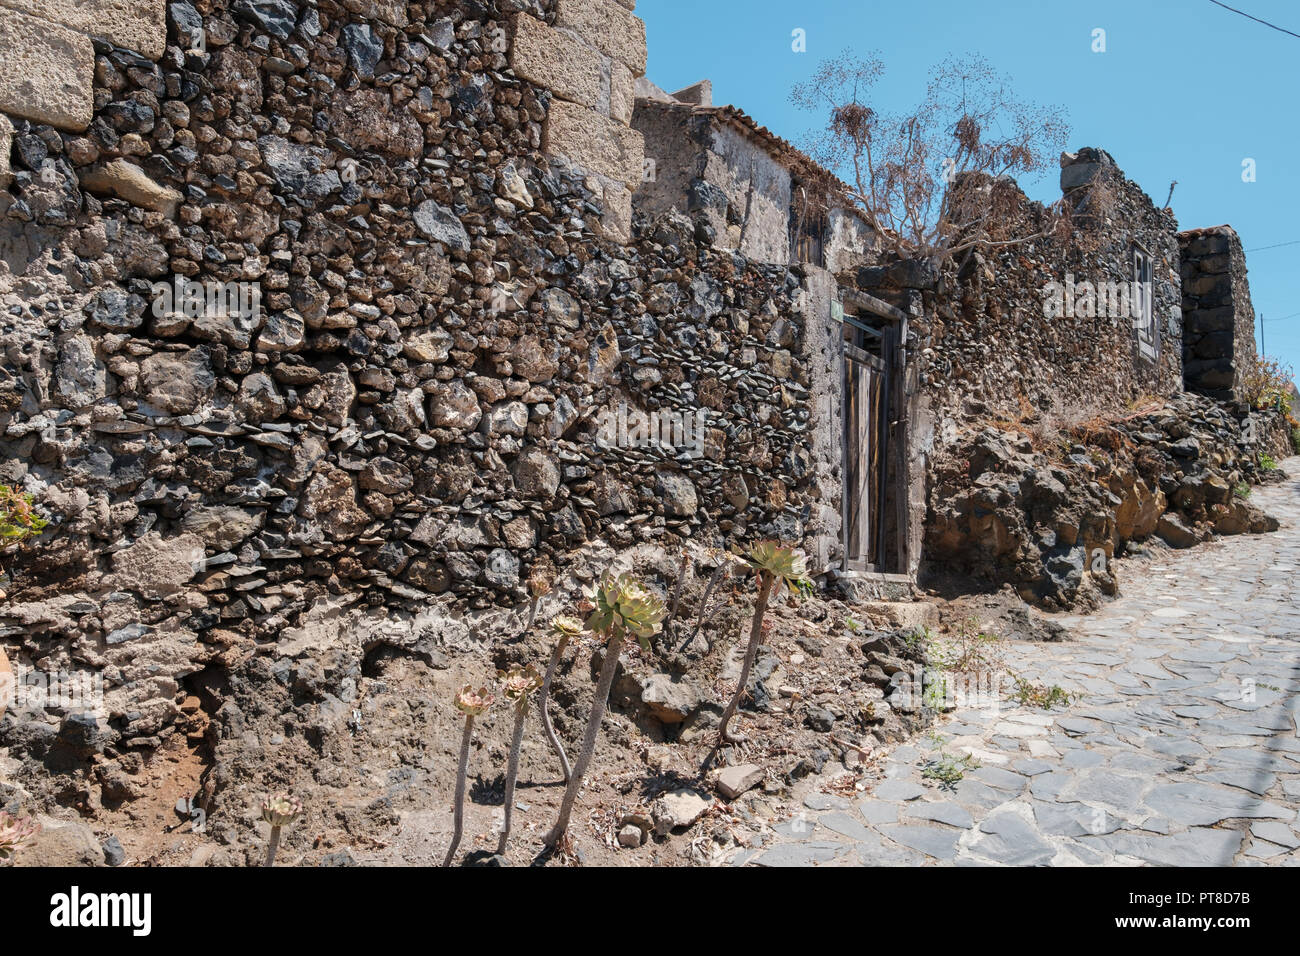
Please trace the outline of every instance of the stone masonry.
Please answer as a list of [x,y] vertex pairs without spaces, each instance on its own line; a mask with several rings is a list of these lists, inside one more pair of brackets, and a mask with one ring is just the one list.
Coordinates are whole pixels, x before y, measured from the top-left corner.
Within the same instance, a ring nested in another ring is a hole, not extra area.
[[1226,400],[1239,400],[1243,376],[1253,363],[1256,347],[1254,330],[1255,319],[1250,297],[1244,251],[1237,233],[1229,225],[1181,232],[1178,236],[1181,254],[1184,324],[1184,374],[1187,388]]

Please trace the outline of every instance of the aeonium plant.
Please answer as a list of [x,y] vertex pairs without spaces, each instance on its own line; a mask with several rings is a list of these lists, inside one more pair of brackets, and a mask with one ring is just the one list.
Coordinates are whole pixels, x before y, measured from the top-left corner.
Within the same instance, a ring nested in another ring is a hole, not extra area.
[[806,558],[793,548],[785,546],[776,541],[766,540],[753,545],[743,560],[756,573],[759,589],[755,604],[748,641],[737,688],[720,719],[718,734],[714,746],[704,761],[704,769],[708,768],[725,742],[737,740],[728,735],[728,725],[738,708],[746,687],[759,648],[765,636],[764,617],[770,598],[784,585],[793,597],[807,595],[814,587],[807,574]]
[[503,826],[497,849],[497,854],[505,854],[511,828],[515,787],[524,727],[528,708],[528,696],[542,685],[542,679],[532,663],[526,667],[517,667],[506,673],[499,674],[504,696],[515,704],[515,719],[505,784]]
[[621,640],[631,635],[636,637],[643,649],[649,650],[649,639],[658,632],[665,613],[663,602],[658,597],[629,575],[621,575],[616,578],[607,574],[595,588],[590,596],[595,607],[586,623],[588,629],[594,633]]
[[0,811],[0,862],[10,861],[19,849],[30,842],[39,834],[41,827],[32,818],[12,815],[5,811]]
[[301,800],[286,792],[280,792],[268,796],[263,802],[261,807],[262,819],[271,826],[271,830],[265,867],[273,866],[281,835],[281,829],[291,823],[301,815],[303,808]]
[[444,868],[451,865],[463,834],[463,809],[466,786],[468,759],[475,718],[482,715],[494,702],[494,698],[484,686],[475,691],[470,684],[466,684],[456,694],[453,701],[454,705],[465,717],[457,774],[454,801],[454,822],[452,839],[443,864]]
[[648,650],[650,638],[660,630],[665,613],[664,603],[630,574],[615,575],[607,572],[589,594],[592,610],[586,622],[586,628],[605,641],[604,656],[592,707],[584,734],[582,750],[568,782],[556,823],[544,838],[546,846],[553,847],[565,836],[575,801],[592,758],[623,643],[631,634]]

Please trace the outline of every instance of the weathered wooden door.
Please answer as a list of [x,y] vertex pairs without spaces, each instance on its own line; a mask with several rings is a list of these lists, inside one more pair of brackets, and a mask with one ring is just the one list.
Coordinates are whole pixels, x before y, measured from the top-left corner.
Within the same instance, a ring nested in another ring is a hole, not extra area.
[[886,520],[891,384],[891,360],[894,332],[893,328],[871,329],[845,318],[843,343],[844,369],[843,502],[845,565],[847,570],[868,571],[886,571]]

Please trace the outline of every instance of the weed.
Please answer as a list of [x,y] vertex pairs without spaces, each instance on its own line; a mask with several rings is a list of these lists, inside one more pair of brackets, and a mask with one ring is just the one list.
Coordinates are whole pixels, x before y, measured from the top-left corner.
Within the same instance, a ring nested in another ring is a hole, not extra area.
[[1001,639],[997,634],[981,630],[976,618],[970,617],[961,622],[950,637],[932,641],[929,654],[931,664],[938,669],[971,674],[995,673],[1006,670],[1002,659]]
[[921,774],[923,778],[937,781],[941,788],[951,790],[963,779],[966,771],[977,769],[981,765],[969,755],[957,757],[942,751],[937,756],[929,760],[923,766]]
[[1050,709],[1055,706],[1067,706],[1076,696],[1057,685],[1047,686],[1041,683],[1032,682],[1020,677],[1015,677],[1015,688],[1012,697],[1023,706],[1029,706],[1044,709]]
[[1248,498],[1251,493],[1250,485],[1244,481],[1238,481],[1233,489],[1233,493],[1236,497],[1244,499]]

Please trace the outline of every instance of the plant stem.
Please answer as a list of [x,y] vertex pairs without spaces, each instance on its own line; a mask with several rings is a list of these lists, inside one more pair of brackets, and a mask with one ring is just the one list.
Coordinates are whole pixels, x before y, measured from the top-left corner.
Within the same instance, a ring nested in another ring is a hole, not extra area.
[[497,848],[498,856],[505,853],[511,829],[515,787],[519,762],[519,758],[527,711],[527,698],[526,694],[520,698],[516,708],[516,716],[512,738],[505,784],[505,795],[503,828]]
[[548,709],[550,688],[562,654],[567,644],[567,639],[557,642],[552,652],[539,693],[538,705],[544,730],[553,749],[559,758],[563,775],[563,781],[567,784],[571,778],[572,772],[565,750],[552,724]]
[[574,767],[564,795],[556,823],[544,838],[545,846],[554,847],[565,834],[576,798],[593,755],[617,667],[623,639],[622,634],[609,636],[591,712],[583,739],[582,750]]
[[708,767],[727,739],[728,724],[738,709],[741,699],[745,692],[749,676],[759,648],[762,642],[762,622],[775,581],[771,575],[760,571],[760,589],[755,605],[747,647],[736,691],[723,713],[719,725],[717,739],[712,750],[705,760],[704,768]]
[[269,868],[273,866],[281,835],[281,826],[272,826],[268,845],[268,849],[266,859],[264,866]]
[[681,557],[673,596],[670,609],[662,624],[662,628],[666,634],[670,622],[676,617],[679,606],[689,564],[689,556],[684,552]]
[[711,614],[707,620],[705,617],[708,601],[715,587],[728,571],[728,565],[725,561],[716,567],[711,574],[700,602],[695,626],[687,640],[682,644],[679,650],[683,650],[693,642],[703,624],[712,618]]
[[451,843],[442,867],[450,866],[460,842],[463,830],[463,806],[466,787],[467,768],[474,718],[472,714],[466,714],[458,767],[454,803],[454,827]]

